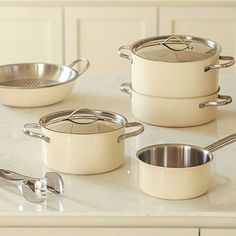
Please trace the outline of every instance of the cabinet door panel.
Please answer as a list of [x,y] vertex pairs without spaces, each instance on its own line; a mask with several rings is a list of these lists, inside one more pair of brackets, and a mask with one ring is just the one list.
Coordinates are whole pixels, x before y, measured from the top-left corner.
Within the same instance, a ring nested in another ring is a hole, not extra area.
[[103,75],[122,74],[129,75],[131,65],[129,61],[121,58],[117,55],[117,50],[121,45],[125,45],[144,37],[156,34],[157,30],[157,11],[155,7],[72,7],[67,7],[65,10],[65,51],[66,63],[69,63],[79,57],[87,57],[91,62],[91,68],[85,73],[88,74]]
[[[184,34],[197,36],[205,38],[209,38],[218,43],[222,46],[222,51],[221,55],[227,55],[236,57],[236,43],[235,45],[236,37],[236,8],[225,8],[195,7],[160,7],[160,34]],[[236,67],[232,65],[232,67],[220,70],[220,75],[236,75]]]
[[203,236],[235,236],[236,234],[236,229],[201,229],[200,231],[200,235]]
[[62,63],[62,15],[61,8],[51,7],[0,7],[0,30],[1,34],[0,47],[0,64],[8,64],[22,62],[45,62]]
[[3,235],[13,236],[17,235],[18,236],[31,236],[33,232],[34,236],[49,236],[53,235],[62,236],[74,235],[87,236],[102,236],[106,235],[113,236],[128,236],[133,235],[138,236],[142,236],[146,235],[151,236],[198,236],[198,229],[194,229],[168,228],[79,228],[75,227],[67,228],[59,228],[61,227],[56,228],[52,227],[48,228],[40,228],[36,227],[30,228],[0,228],[0,234]]

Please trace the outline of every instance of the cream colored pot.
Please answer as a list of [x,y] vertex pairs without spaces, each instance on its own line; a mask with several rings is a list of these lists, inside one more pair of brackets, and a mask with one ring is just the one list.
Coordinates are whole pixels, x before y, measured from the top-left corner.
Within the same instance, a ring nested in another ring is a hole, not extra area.
[[172,127],[186,127],[195,126],[207,123],[214,120],[216,117],[217,107],[225,105],[231,103],[232,99],[231,96],[221,95],[217,92],[211,95],[207,96],[191,98],[167,98],[148,96],[138,93],[132,89],[130,83],[123,83],[120,88],[123,92],[131,95],[131,107],[133,115],[138,119],[143,122],[159,126]]
[[[122,46],[118,49],[118,53],[121,57],[129,60],[132,65],[132,83],[133,89],[137,92],[150,96],[173,98],[185,98],[206,96],[217,92],[219,85],[219,69],[228,67],[233,65],[235,62],[234,58],[230,56],[220,56],[221,46],[211,40],[191,36],[173,35],[167,35],[142,39],[133,43],[129,46]],[[219,64],[219,60],[225,60],[229,62]],[[124,50],[128,50],[130,54],[125,53]]]
[[213,158],[212,152],[224,146],[236,141],[236,134],[232,134],[217,142],[204,148],[186,144],[161,144],[145,147],[138,151],[136,155],[138,160],[139,170],[139,176],[138,180],[140,189],[145,193],[151,196],[164,199],[173,199],[177,200],[193,198],[200,196],[207,192],[209,188],[210,178],[210,165]]
[[[122,165],[124,161],[124,139],[135,136],[143,132],[144,128],[142,124],[137,122],[128,122],[126,118],[123,116],[113,112],[98,110],[81,109],[76,111],[70,110],[57,112],[46,115],[39,120],[39,124],[31,123],[25,125],[23,130],[26,135],[42,139],[42,151],[45,164],[50,168],[57,171],[73,174],[96,174],[110,171],[115,169]],[[130,127],[137,127],[137,130],[129,133],[125,133],[126,128]],[[33,129],[41,129],[41,133],[33,131]]]
[[[62,100],[68,96],[71,92],[75,84],[77,78],[88,69],[89,65],[89,60],[82,58],[73,62],[68,66],[61,66],[52,64],[40,63],[25,63],[8,65],[0,66],[0,103],[5,105],[19,107],[33,107],[44,106],[56,103]],[[80,65],[80,69],[76,69],[73,67]]]

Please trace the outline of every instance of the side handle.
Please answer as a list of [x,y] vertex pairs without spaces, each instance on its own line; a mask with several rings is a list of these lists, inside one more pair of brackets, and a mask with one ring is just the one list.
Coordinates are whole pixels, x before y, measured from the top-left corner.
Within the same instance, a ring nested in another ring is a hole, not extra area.
[[199,108],[214,107],[219,106],[223,106],[228,104],[232,102],[232,97],[227,95],[222,95],[218,94],[218,97],[219,101],[211,101],[203,102],[199,104]]
[[219,60],[224,60],[228,61],[228,62],[221,64],[210,65],[205,67],[204,70],[206,72],[212,69],[219,69],[229,67],[235,64],[235,60],[234,57],[230,56],[219,56]]
[[36,132],[29,130],[32,129],[40,129],[41,131],[41,126],[39,124],[35,123],[28,123],[26,124],[25,124],[23,128],[23,132],[27,135],[31,137],[33,137],[41,139],[49,143],[50,142],[50,138],[46,136],[41,133]]
[[124,139],[129,138],[136,136],[140,134],[144,131],[144,127],[141,123],[137,122],[128,122],[125,126],[125,128],[138,127],[138,130],[131,132],[120,135],[117,139],[118,144],[119,143],[124,140]]
[[126,45],[122,46],[121,46],[118,50],[117,54],[121,57],[127,59],[132,63],[133,61],[131,55],[126,54],[122,51],[127,50],[129,50],[130,46]]
[[130,95],[132,94],[131,83],[129,82],[124,82],[126,83],[122,83],[120,86],[120,91],[121,91]]
[[[68,66],[72,68],[76,69],[79,74],[80,75],[84,73],[89,67],[90,66],[90,62],[86,59],[85,58],[82,58],[78,59],[69,64]],[[77,64],[82,64],[80,63],[84,64],[83,67],[82,66],[80,70],[78,70],[75,68],[73,67]]]

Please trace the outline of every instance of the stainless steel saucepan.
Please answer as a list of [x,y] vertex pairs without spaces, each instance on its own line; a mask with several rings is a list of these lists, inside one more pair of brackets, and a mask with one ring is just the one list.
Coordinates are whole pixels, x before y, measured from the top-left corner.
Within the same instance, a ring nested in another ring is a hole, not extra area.
[[213,152],[224,146],[236,141],[236,133],[224,138],[204,148],[192,145],[172,143],[168,144],[161,144],[145,147],[138,151],[136,155],[139,162],[139,186],[141,190],[147,194],[158,198],[167,199],[188,199],[197,197],[207,192],[209,188],[210,178],[210,164],[213,159]]

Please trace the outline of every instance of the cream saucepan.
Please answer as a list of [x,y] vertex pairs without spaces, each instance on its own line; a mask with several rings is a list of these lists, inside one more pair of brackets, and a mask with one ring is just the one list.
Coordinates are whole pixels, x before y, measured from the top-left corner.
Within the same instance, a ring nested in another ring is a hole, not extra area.
[[212,152],[224,146],[236,141],[236,134],[232,134],[204,148],[186,144],[178,144],[174,143],[168,144],[161,144],[145,147],[139,150],[136,155],[139,162],[139,186],[142,191],[147,194],[158,198],[167,199],[185,199],[194,198],[202,195],[208,191],[210,180],[210,165],[213,158]]
[[[124,161],[124,151],[125,148],[124,139],[136,136],[143,132],[144,128],[142,124],[137,122],[128,122],[125,117],[117,113],[102,110],[82,109],[72,110],[60,111],[43,116],[39,121],[39,123],[29,123],[25,125],[23,130],[26,135],[42,139],[42,149],[43,159],[46,165],[50,168],[61,172],[73,174],[95,174],[107,172],[115,169],[122,165]],[[131,132],[125,132],[126,128],[137,128]]]

